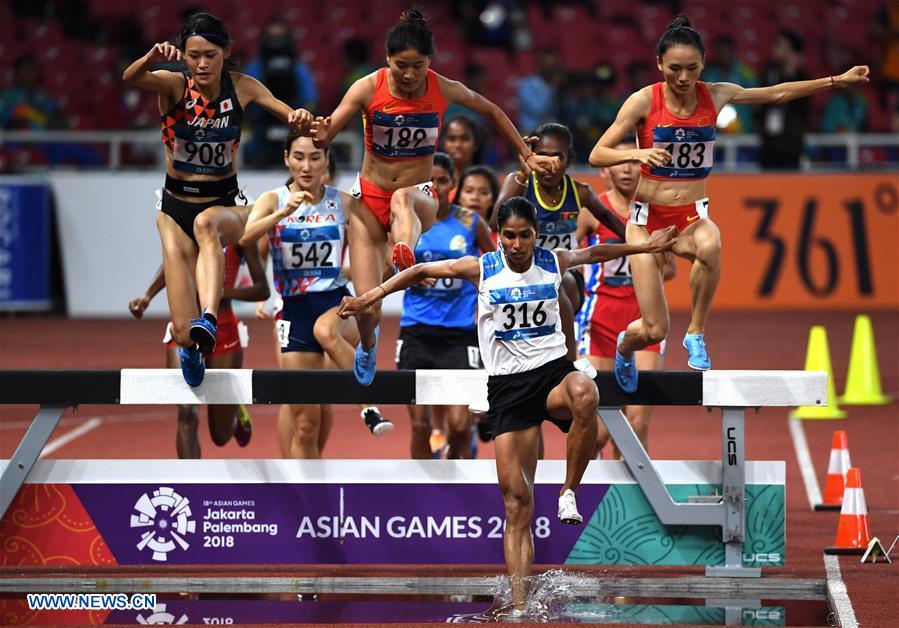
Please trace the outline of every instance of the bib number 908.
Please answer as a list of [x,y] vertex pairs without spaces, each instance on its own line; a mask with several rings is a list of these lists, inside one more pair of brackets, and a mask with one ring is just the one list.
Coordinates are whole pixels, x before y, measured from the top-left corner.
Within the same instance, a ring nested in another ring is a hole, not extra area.
[[195,161],[205,166],[214,165],[219,167],[226,165],[226,147],[225,143],[196,143],[188,141],[184,143],[184,149],[188,163],[194,163]]

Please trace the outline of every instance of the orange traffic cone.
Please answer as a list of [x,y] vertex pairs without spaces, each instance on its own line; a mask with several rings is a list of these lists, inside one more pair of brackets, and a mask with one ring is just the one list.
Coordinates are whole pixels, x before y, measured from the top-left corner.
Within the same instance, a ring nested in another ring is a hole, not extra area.
[[860,468],[853,467],[848,470],[842,507],[834,546],[828,547],[824,550],[825,554],[863,554],[870,542],[870,536],[867,521],[867,509],[860,478]]
[[824,498],[822,503],[815,505],[814,510],[818,511],[833,510],[841,510],[843,501],[846,474],[851,466],[848,444],[847,431],[839,430],[834,432],[832,446],[830,454]]

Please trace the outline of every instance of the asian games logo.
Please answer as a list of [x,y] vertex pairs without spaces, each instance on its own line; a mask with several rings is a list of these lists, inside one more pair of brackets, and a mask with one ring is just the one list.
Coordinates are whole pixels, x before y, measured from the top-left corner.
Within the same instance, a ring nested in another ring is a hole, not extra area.
[[517,288],[512,288],[509,292],[510,299],[514,301],[518,301],[522,298],[523,294],[521,289]]
[[146,493],[141,496],[134,505],[135,513],[131,513],[130,528],[149,528],[142,533],[141,539],[136,546],[140,551],[149,546],[153,553],[151,559],[163,562],[167,560],[167,554],[178,547],[186,551],[190,546],[184,537],[195,532],[196,522],[192,520],[189,500],[168,487],[161,487],[150,495]]
[[680,142],[684,140],[686,136],[686,132],[683,128],[679,128],[675,130],[674,135],[675,139]]

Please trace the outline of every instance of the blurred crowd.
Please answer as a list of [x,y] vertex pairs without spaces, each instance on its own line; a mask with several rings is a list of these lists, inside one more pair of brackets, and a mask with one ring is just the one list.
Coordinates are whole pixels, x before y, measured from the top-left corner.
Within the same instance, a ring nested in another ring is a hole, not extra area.
[[[577,158],[583,160],[630,93],[659,79],[652,47],[642,40],[638,51],[623,57],[613,40],[633,26],[604,13],[619,2],[464,0],[456,3],[422,3],[445,27],[447,21],[459,35],[438,37],[439,53],[432,62],[435,70],[460,80],[498,102],[525,133],[550,120],[562,121],[574,131]],[[122,70],[165,33],[172,39],[184,14],[196,8],[179,2],[135,6],[153,18],[149,28],[138,11],[111,11],[108,4],[82,0],[10,0],[0,7],[0,127],[9,130],[101,130],[153,128],[159,123],[155,100],[120,83]],[[797,168],[806,133],[899,132],[899,1],[840,0],[846,7],[867,7],[868,21],[851,26],[863,30],[864,49],[848,40],[820,42],[799,26],[771,25],[766,49],[745,51],[744,32],[712,32],[703,79],[759,86],[842,71],[854,64],[871,64],[874,78],[869,90],[836,90],[818,98],[763,108],[727,108],[718,120],[724,133],[755,133],[762,139],[757,161],[765,168]],[[310,30],[295,28],[297,17],[274,2],[253,10],[266,13],[253,41],[235,42],[235,56],[245,60],[238,67],[267,84],[278,97],[293,106],[329,112],[352,82],[383,64],[380,33],[365,36],[357,26],[336,33],[341,59],[313,53]],[[253,138],[244,154],[249,166],[266,167],[277,164],[286,130],[263,113],[246,117]],[[24,166],[47,164],[102,165],[102,152],[90,145],[46,144],[34,158],[21,157]],[[591,20],[609,34],[608,45],[584,42],[582,56],[563,35],[573,22]],[[629,3],[640,20],[661,10],[663,17],[680,10],[697,11],[703,0],[644,1]],[[497,166],[509,157],[493,147],[488,128],[478,130],[485,163]],[[0,159],[0,169],[15,169],[16,160]],[[810,3],[794,0],[779,5],[805,7]],[[126,162],[140,165],[142,156],[134,153]],[[344,5],[339,2],[330,9],[338,15]],[[700,31],[704,31],[701,15],[694,17]],[[509,75],[497,82],[498,71]],[[758,6],[776,3],[753,0]],[[215,3],[203,8],[218,12]],[[548,40],[544,29],[556,35]]]

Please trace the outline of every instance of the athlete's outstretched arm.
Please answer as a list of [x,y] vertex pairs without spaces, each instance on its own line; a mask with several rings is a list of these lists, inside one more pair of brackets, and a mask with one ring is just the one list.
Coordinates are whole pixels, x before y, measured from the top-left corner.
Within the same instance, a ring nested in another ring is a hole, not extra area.
[[235,86],[250,97],[246,104],[254,102],[261,106],[275,116],[301,133],[308,134],[314,119],[311,113],[304,109],[293,109],[288,105],[274,96],[266,86],[253,77],[237,72],[233,72]]
[[164,268],[161,264],[144,294],[129,301],[129,311],[135,318],[140,319],[152,300],[165,286]]
[[674,225],[654,231],[647,240],[639,244],[615,244],[605,243],[571,251],[560,249],[556,250],[561,272],[580,265],[598,263],[633,254],[654,253],[663,252],[671,249],[677,241],[677,229]]
[[316,117],[312,126],[312,135],[316,148],[323,148],[335,137],[354,116],[370,102],[376,87],[376,72],[355,81],[347,91],[340,103],[331,115],[324,117]]
[[515,196],[523,196],[527,191],[529,183],[529,176],[520,171],[508,174],[501,184],[500,190],[497,196],[491,216],[490,221],[490,225],[495,231],[497,228],[497,218],[500,206],[509,198]]
[[468,256],[458,259],[446,260],[418,264],[393,276],[382,284],[357,297],[344,297],[337,314],[342,318],[347,318],[363,313],[384,298],[389,294],[403,290],[417,284],[426,279],[455,278],[465,279],[477,285],[480,275],[479,258]]
[[625,225],[617,214],[612,210],[603,205],[593,190],[591,186],[579,182],[575,182],[583,207],[587,209],[597,220],[611,230],[623,240],[625,240]]
[[592,150],[588,160],[591,166],[598,167],[606,167],[628,162],[638,162],[643,165],[659,167],[670,161],[671,155],[665,150],[653,148],[645,149],[620,149],[614,148],[619,144],[641,124],[649,114],[651,107],[651,91],[647,87],[632,94],[624,103],[618,113],[616,119],[600,138]]
[[515,148],[520,162],[530,169],[545,172],[558,171],[560,164],[558,157],[539,156],[532,152],[508,117],[498,106],[459,82],[437,75],[440,86],[446,100],[451,103],[457,103],[486,117]]
[[135,61],[123,71],[122,80],[128,85],[134,86],[149,91],[160,93],[160,111],[166,111],[180,99],[179,89],[183,89],[183,80],[181,74],[165,70],[149,71],[151,67],[158,64],[181,59],[181,53],[178,48],[167,42],[157,43],[143,56]]
[[836,88],[843,88],[869,82],[869,66],[855,66],[840,75],[802,81],[788,82],[766,87],[747,88],[731,83],[720,83],[710,84],[709,88],[718,109],[728,102],[735,104],[780,104]]
[[224,287],[222,298],[244,301],[266,301],[270,295],[270,290],[264,267],[256,241],[240,246],[240,252],[246,261],[253,284],[245,287]]
[[477,222],[476,229],[475,244],[481,253],[485,253],[495,251],[497,247],[493,240],[491,230],[486,220],[479,215],[475,214]]

